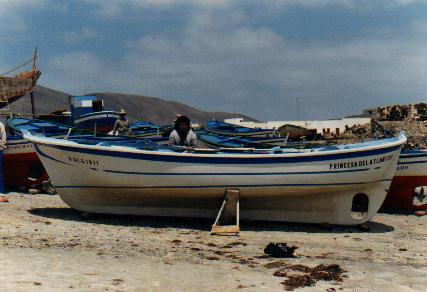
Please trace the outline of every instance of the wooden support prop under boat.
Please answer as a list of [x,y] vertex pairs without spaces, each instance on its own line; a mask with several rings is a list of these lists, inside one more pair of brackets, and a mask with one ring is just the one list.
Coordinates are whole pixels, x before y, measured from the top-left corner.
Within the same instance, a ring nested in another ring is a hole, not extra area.
[[[227,189],[226,192],[225,197],[211,230],[211,234],[220,235],[238,235],[240,231],[239,222],[239,199],[240,191],[236,189]],[[219,225],[221,224],[228,224],[226,225]]]

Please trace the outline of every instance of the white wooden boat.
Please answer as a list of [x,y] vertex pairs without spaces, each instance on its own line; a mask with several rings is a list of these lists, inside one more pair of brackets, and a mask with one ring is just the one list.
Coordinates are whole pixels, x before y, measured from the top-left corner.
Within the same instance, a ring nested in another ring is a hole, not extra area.
[[[305,150],[257,150],[252,153],[219,153],[177,152],[167,149],[148,150],[107,144],[95,145],[86,145],[71,141],[35,136],[28,133],[24,137],[32,142],[54,185],[64,202],[71,207],[84,212],[196,217],[214,217],[222,203],[226,189],[240,189],[240,218],[244,219],[336,224],[359,224],[370,220],[377,212],[383,202],[395,171],[402,145],[407,141],[405,136],[357,144],[334,146]],[[361,200],[365,205],[361,209],[356,207]]]

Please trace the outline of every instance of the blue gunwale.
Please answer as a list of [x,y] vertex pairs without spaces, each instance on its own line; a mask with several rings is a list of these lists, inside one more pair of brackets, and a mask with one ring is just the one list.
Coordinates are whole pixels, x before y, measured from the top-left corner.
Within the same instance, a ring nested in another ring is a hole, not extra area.
[[[100,171],[112,173],[152,176],[158,175],[163,176],[251,176],[282,175],[304,175],[327,174],[347,173],[362,172],[367,171],[371,168],[350,169],[346,170],[313,171],[305,172],[269,172],[251,173],[249,172],[243,173],[244,172],[236,173],[229,172],[225,173],[214,173],[210,172],[208,173],[204,172],[194,173],[168,173],[164,172],[160,173],[156,172],[135,172],[123,171],[104,169],[94,168],[89,168],[95,171]],[[39,149],[37,145],[35,147],[39,155],[45,157],[49,159],[63,164],[72,165],[72,164],[58,160],[48,155]]]
[[[302,163],[324,161],[331,161],[340,159],[350,159],[385,154],[396,151],[402,147],[402,145],[397,145],[376,149],[361,150],[357,149],[356,151],[341,153],[322,153],[310,152],[311,155],[289,156],[280,156],[276,154],[266,155],[261,157],[257,156],[251,157],[248,155],[241,157],[238,155],[226,155],[218,156],[212,155],[208,156],[192,155],[181,155],[173,152],[165,154],[164,152],[160,155],[154,151],[150,153],[146,152],[142,153],[132,152],[123,152],[123,149],[119,149],[111,148],[107,150],[97,148],[85,147],[80,147],[65,145],[53,145],[37,141],[34,145],[40,144],[46,147],[60,149],[66,151],[95,155],[117,157],[121,158],[145,160],[152,161],[177,162],[184,163],[235,164],[266,164],[289,163]],[[35,147],[39,152],[39,147]]]

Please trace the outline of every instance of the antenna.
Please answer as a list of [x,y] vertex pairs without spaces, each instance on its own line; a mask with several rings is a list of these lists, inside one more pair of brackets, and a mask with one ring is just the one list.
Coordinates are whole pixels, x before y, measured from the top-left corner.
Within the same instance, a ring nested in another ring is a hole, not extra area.
[[299,117],[299,108],[298,97],[296,97],[295,100],[296,100],[296,104],[297,116],[297,120],[301,119]]

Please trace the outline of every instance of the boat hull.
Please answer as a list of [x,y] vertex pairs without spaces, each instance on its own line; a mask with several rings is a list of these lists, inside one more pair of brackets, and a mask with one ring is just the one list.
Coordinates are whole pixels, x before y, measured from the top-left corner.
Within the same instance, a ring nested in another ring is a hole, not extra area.
[[226,136],[230,136],[253,137],[262,137],[271,136],[271,135],[275,136],[276,132],[275,130],[249,128],[235,125],[224,122],[216,121],[211,121],[207,123],[206,130],[217,135]]
[[[34,137],[27,137],[35,144],[35,148],[49,174],[54,185],[64,202],[71,207],[84,212],[189,217],[214,217],[219,209],[227,189],[240,189],[240,218],[245,219],[353,225],[368,221],[375,215],[383,202],[395,170],[402,142],[397,142],[386,147],[359,151],[315,154],[309,153],[301,158],[296,153],[280,155],[220,155],[210,154],[164,153],[119,147],[84,146],[64,141]],[[364,194],[369,200],[369,204],[362,216],[352,213],[353,202],[356,194]]]
[[31,92],[34,88],[41,73],[38,70],[34,69],[30,71],[23,72],[14,77],[6,77],[0,76],[0,109],[11,103],[15,101],[26,94]]
[[272,130],[263,130],[265,131],[260,130],[251,132],[250,131],[246,132],[235,132],[223,131],[211,128],[207,128],[206,131],[210,132],[216,135],[225,136],[231,136],[250,137],[264,137],[272,135],[273,135],[276,133]]
[[[199,190],[178,190],[174,188],[167,188],[160,191],[156,188],[143,189],[138,187],[126,188],[119,188],[112,191],[109,187],[93,188],[83,188],[78,191],[74,189],[59,188],[62,200],[71,207],[84,212],[162,216],[195,217],[214,218],[220,208],[226,189],[239,189],[241,197],[240,202],[240,218],[248,220],[259,220],[316,223],[323,223],[349,225],[361,224],[369,220],[376,214],[384,199],[385,195],[385,189],[389,186],[389,182],[366,183],[364,188],[358,188],[356,192],[354,188],[343,189],[325,188],[320,191],[318,189],[300,188],[294,191],[280,192],[274,189],[256,188],[245,190],[240,186],[211,188],[202,195]],[[359,192],[368,194],[371,203],[369,212],[362,219],[354,219],[350,214],[353,196]],[[263,193],[263,197],[254,196],[255,193]],[[378,193],[384,193],[382,197]]]
[[22,138],[23,139],[12,139],[8,140],[4,153],[4,179],[5,187],[9,188],[24,187],[30,187],[30,185],[40,183],[48,179],[47,173],[34,149],[33,144]]
[[101,112],[96,112],[83,115],[76,119],[75,118],[74,125],[77,127],[89,131],[94,131],[102,133],[108,133],[112,131],[114,127],[115,121],[120,117],[119,113],[110,111],[103,111]]
[[421,197],[419,200],[415,194],[416,188],[421,187],[427,187],[427,151],[418,151],[404,151],[401,153],[397,168],[388,193],[383,205],[385,209],[393,209],[407,211],[427,210],[427,198],[422,199]]

